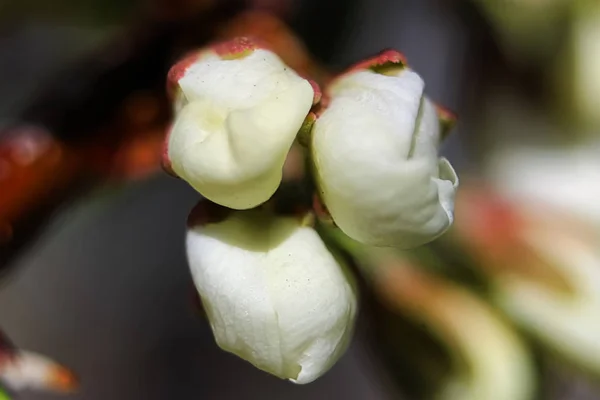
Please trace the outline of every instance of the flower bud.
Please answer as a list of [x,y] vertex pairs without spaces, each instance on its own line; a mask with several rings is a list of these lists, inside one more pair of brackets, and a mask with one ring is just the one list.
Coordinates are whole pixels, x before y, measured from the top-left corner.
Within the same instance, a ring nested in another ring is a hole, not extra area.
[[357,305],[356,293],[342,262],[330,252],[314,229],[291,217],[277,217],[262,210],[234,211],[221,222],[208,222],[192,224],[187,235],[187,255],[193,278],[218,345],[224,350],[235,354],[262,370],[299,384],[309,383],[324,374],[344,353],[352,334]]
[[206,198],[221,205],[236,209],[246,209],[254,207],[268,200],[279,186],[282,176],[282,169],[287,154],[313,103],[314,93],[311,83],[299,76],[282,62],[273,52],[258,47],[247,39],[238,39],[214,47],[184,60],[173,67],[169,74],[169,88],[174,97],[175,120],[168,136],[164,162],[172,172],[186,181]]
[[424,85],[422,79],[405,65],[399,53],[388,51],[375,60],[364,62],[335,80],[328,90],[327,107],[313,124],[311,146],[316,178],[322,199],[337,225],[349,236],[361,242],[377,246],[414,247],[432,240],[444,232],[452,224],[454,195],[458,184],[458,177],[447,160],[438,158],[438,149],[441,133],[441,125],[436,107],[423,93]]

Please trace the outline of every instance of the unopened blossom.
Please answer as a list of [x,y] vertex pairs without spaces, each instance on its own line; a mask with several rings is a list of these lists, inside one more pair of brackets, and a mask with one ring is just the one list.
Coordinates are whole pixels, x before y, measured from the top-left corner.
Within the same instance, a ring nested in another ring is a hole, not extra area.
[[389,51],[372,60],[367,60],[336,79],[326,91],[326,107],[314,122],[311,137],[311,149],[316,179],[322,199],[336,224],[349,236],[361,242],[377,246],[413,247],[430,241],[443,233],[453,222],[453,202],[458,183],[457,175],[447,160],[437,155],[442,133],[442,125],[437,107],[424,94],[424,81],[404,63],[402,55],[394,51]]
[[353,329],[357,305],[355,290],[347,274],[344,263],[329,250],[313,228],[305,225],[298,218],[275,216],[263,210],[233,211],[219,222],[202,221],[192,219],[187,235],[187,255],[191,272],[218,345],[223,349],[248,361],[258,368],[281,378],[300,384],[308,383],[318,378],[331,368],[347,348]]
[[282,169],[288,152],[313,103],[315,95],[312,84],[283,63],[276,54],[244,38],[220,44],[191,56],[176,64],[169,73],[169,88],[174,100],[175,118],[167,139],[164,163],[167,169],[187,182],[205,197],[218,204],[235,209],[250,209],[270,199],[282,180]]

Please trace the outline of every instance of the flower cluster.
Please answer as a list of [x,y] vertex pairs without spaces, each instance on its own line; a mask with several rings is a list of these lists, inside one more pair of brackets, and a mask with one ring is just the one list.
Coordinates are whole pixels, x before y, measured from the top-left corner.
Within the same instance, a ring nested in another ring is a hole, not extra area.
[[348,236],[367,245],[409,248],[434,240],[452,224],[454,195],[459,181],[448,161],[438,157],[438,146],[453,117],[424,96],[424,81],[408,67],[401,53],[391,50],[357,64],[329,81],[322,94],[318,84],[299,75],[274,52],[250,38],[239,38],[193,53],[174,66],[168,75],[168,90],[172,98],[175,117],[166,140],[163,163],[168,172],[186,181],[205,198],[191,215],[187,237],[187,255],[193,277],[217,342],[223,348],[249,361],[258,368],[296,383],[309,383],[327,371],[344,352],[352,333],[357,307],[356,290],[343,258],[327,245],[313,227],[312,211],[291,215],[276,214],[269,206],[282,182],[282,169],[295,142],[305,145],[312,175],[306,178],[316,186],[320,217],[324,212]]

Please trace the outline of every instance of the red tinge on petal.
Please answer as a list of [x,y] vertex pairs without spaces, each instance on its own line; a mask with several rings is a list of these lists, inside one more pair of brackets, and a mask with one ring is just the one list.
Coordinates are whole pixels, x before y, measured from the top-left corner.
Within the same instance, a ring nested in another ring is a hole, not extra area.
[[436,103],[436,108],[438,117],[441,125],[441,138],[444,139],[455,126],[458,118],[456,114],[448,109]]
[[446,121],[456,121],[457,119],[457,115],[453,112],[445,107],[438,104],[436,104],[437,113],[439,118]]
[[260,47],[271,50],[279,56],[287,66],[293,69],[302,77],[306,79],[312,78],[320,82],[325,81],[329,75],[328,71],[313,59],[302,41],[284,21],[270,13],[254,9],[240,14],[232,19],[220,29],[220,36],[226,39],[243,36],[251,38],[256,43],[260,43]]
[[401,53],[397,51],[392,49],[388,49],[381,52],[375,56],[359,62],[350,67],[346,72],[346,73],[359,70],[373,69],[379,67],[388,65],[407,66],[407,61],[405,56]]
[[335,226],[335,223],[331,215],[318,194],[316,192],[313,196],[313,203],[312,208],[317,219],[323,223],[330,224]]
[[173,125],[172,127],[172,123],[167,129],[163,145],[162,154],[162,160],[161,164],[164,171],[168,174],[174,177],[178,178],[178,175],[174,172],[172,168],[172,164],[168,154],[168,148],[169,140]]
[[245,37],[239,37],[233,39],[217,43],[205,48],[191,52],[171,67],[167,76],[167,93],[171,99],[173,98],[179,81],[184,75],[188,68],[194,63],[207,51],[211,50],[224,59],[232,59],[245,57],[253,51],[260,48],[267,48],[258,40]]
[[187,69],[195,62],[199,59],[203,52],[204,51],[195,51],[185,56],[179,61],[171,67],[168,73],[167,78],[167,93],[170,98],[174,98],[175,90],[178,85],[178,81],[183,77]]
[[402,53],[392,49],[384,50],[377,55],[366,59],[355,64],[333,78],[329,81],[322,98],[321,103],[321,108],[327,108],[328,98],[328,88],[338,80],[351,73],[356,72],[370,70],[376,73],[383,74],[387,74],[398,69],[406,68],[408,65],[406,58]]
[[233,59],[247,56],[255,50],[263,47],[263,44],[259,45],[255,39],[251,39],[247,37],[240,37],[230,40],[218,43],[210,47],[222,58],[225,59]]
[[314,95],[313,98],[313,105],[315,105],[319,103],[322,97],[322,92],[320,88],[320,87],[316,81],[309,79],[308,81],[310,84],[313,90]]

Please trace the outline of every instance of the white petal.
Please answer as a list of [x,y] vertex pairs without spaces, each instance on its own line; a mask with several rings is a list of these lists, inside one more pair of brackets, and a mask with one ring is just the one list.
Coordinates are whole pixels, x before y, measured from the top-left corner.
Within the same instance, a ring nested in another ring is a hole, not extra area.
[[223,348],[249,361],[259,368],[277,376],[300,383],[307,383],[319,377],[329,369],[345,350],[351,333],[356,311],[356,299],[354,290],[343,270],[343,266],[335,259],[312,228],[301,227],[294,218],[275,218],[261,211],[236,212],[226,221],[192,229],[188,233],[187,244],[188,258],[194,281],[205,306],[217,343]]
[[366,72],[359,73],[352,80],[348,78],[336,87],[329,107],[314,124],[312,151],[319,186],[328,209],[338,226],[348,235],[364,243],[381,246],[412,247],[432,240],[446,230],[452,222],[453,197],[458,183],[456,175],[447,161],[438,161],[437,150],[440,134],[439,122],[435,108],[429,100],[422,98],[423,83],[415,73],[406,70],[397,78]]
[[188,68],[178,83],[181,89],[179,107],[168,143],[168,153],[173,171],[203,195],[216,203],[235,209],[245,209],[254,207],[268,200],[279,185],[285,158],[312,104],[313,92],[311,85],[282,63],[276,55],[265,50],[256,50],[246,57],[230,60],[223,60],[209,52]]
[[270,293],[277,312],[282,341],[282,349],[287,367],[295,373],[289,375],[295,383],[308,383],[319,377],[333,365],[345,350],[352,331],[353,321],[356,311],[356,302],[353,289],[348,282],[348,278],[340,268],[339,263],[325,246],[315,231],[310,228],[299,228],[291,237],[269,253],[266,266],[270,282]]
[[230,109],[239,109],[253,107],[270,98],[272,94],[286,88],[290,83],[304,81],[291,69],[286,66],[277,55],[267,50],[257,49],[245,57],[232,59],[221,59],[218,55],[208,52],[187,68],[184,75],[178,82],[179,86],[188,102],[204,99],[209,99],[219,107]]
[[[283,361],[280,349],[280,338],[276,314],[269,294],[267,278],[258,258],[251,253],[251,249],[267,251],[260,242],[251,240],[255,237],[253,228],[238,220],[232,220],[227,222],[189,231],[187,239],[187,254],[195,284],[201,297],[217,342],[222,348],[252,362],[257,367],[278,376],[283,375]],[[238,230],[239,235],[232,236],[228,233],[230,229]]]

